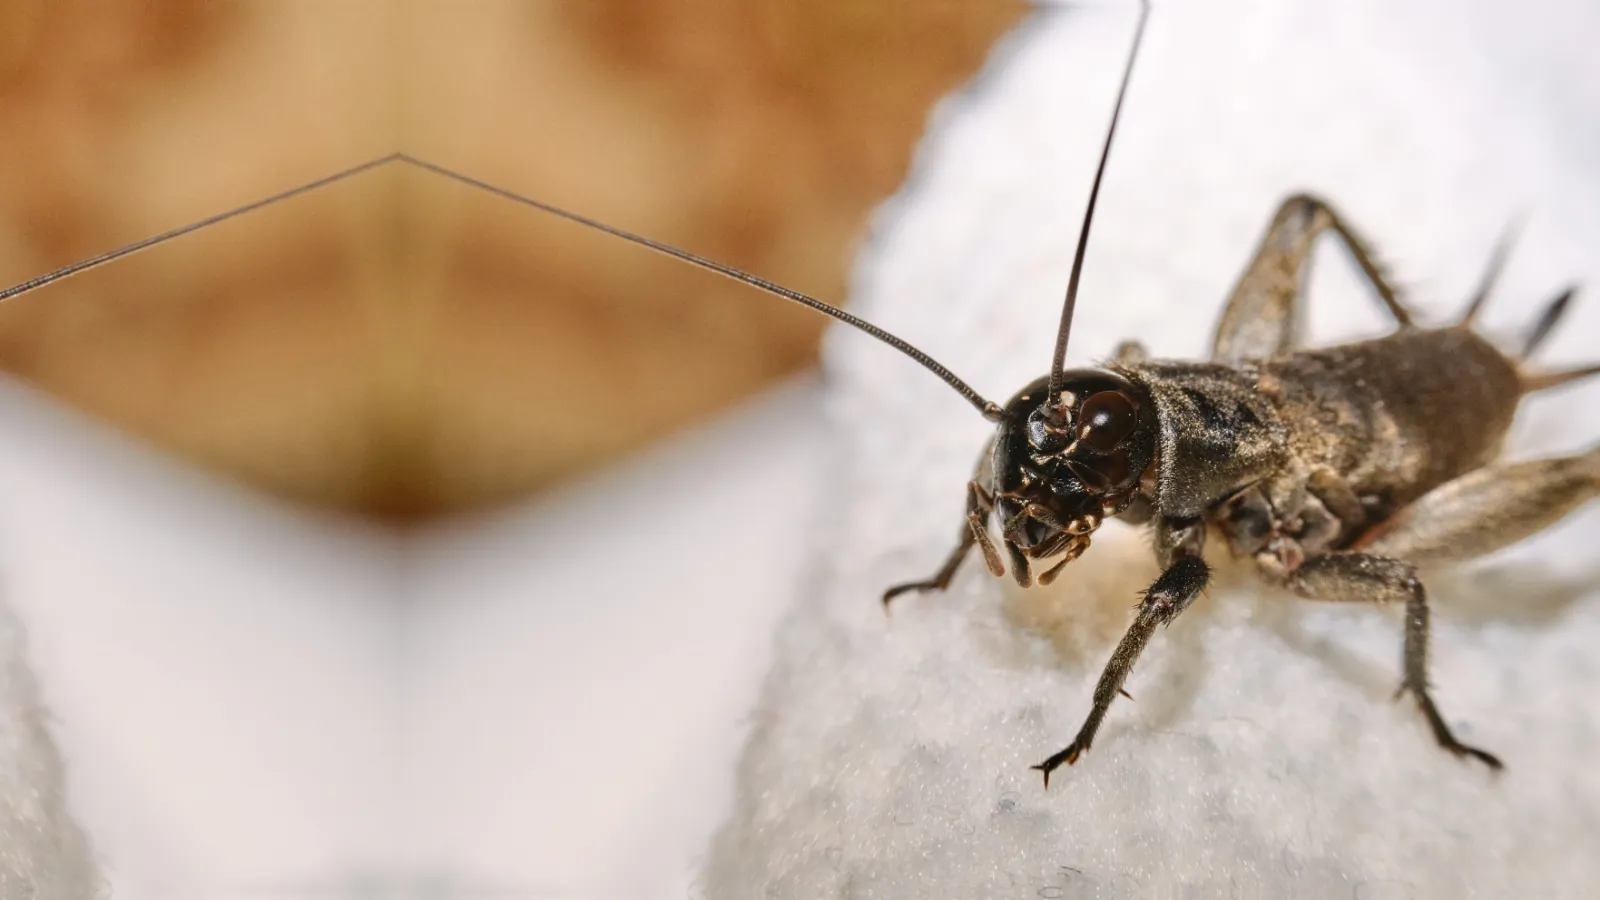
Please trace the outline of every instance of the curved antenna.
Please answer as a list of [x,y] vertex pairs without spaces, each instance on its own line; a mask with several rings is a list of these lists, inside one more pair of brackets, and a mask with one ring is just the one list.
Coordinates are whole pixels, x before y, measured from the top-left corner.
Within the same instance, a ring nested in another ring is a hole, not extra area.
[[810,308],[854,327],[889,345],[922,365],[967,399],[986,419],[997,421],[1003,416],[1000,405],[986,399],[945,367],[909,343],[878,327],[839,308],[732,267],[519,194],[430,162],[402,153],[396,155],[400,161],[495,195],[539,210],[652,250]]
[[393,153],[343,170],[270,196],[74,263],[0,291],[0,303],[58,281],[221,222],[277,203],[401,159],[401,154]]
[[1132,44],[1125,66],[1079,235],[1059,326],[1052,364],[1045,409],[1053,411],[1060,393],[1066,351],[1088,236],[1103,176],[1125,96],[1142,39],[1150,9],[1148,0],[1140,0],[1140,14]]
[[988,400],[938,362],[909,343],[868,322],[831,305],[734,268],[518,194],[398,151],[269,196],[91,257],[0,291],[0,302],[34,291],[47,285],[210,226],[283,201],[389,163],[402,162],[645,247],[800,304],[851,325],[900,351],[926,368],[967,399],[987,420],[998,421],[1004,413],[1000,405]]

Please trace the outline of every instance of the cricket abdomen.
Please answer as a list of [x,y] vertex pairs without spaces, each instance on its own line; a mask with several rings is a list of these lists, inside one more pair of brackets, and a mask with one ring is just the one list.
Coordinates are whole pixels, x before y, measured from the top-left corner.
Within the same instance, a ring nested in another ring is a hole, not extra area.
[[1258,388],[1270,396],[1288,435],[1288,451],[1308,468],[1329,468],[1342,477],[1359,496],[1380,507],[1399,508],[1444,482],[1479,467],[1497,455],[1522,393],[1515,365],[1488,342],[1465,327],[1432,330],[1404,330],[1379,339],[1302,352],[1259,364]]

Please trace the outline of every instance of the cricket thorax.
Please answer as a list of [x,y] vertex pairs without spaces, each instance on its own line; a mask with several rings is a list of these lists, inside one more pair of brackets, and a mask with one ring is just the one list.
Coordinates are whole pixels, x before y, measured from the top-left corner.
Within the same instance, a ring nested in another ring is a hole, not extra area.
[[1207,363],[1154,360],[1116,367],[1120,373],[1149,392],[1159,420],[1155,488],[1149,500],[1160,514],[1175,518],[1197,517],[1238,489],[1261,480],[1282,469],[1290,451],[1290,431],[1270,397],[1257,390],[1255,374],[1249,370]]

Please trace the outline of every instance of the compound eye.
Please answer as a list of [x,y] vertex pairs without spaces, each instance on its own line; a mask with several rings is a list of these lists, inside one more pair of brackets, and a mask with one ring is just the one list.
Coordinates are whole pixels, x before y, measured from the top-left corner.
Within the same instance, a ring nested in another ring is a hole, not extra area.
[[1105,453],[1113,451],[1133,432],[1137,424],[1137,408],[1133,400],[1121,391],[1112,390],[1095,393],[1084,402],[1079,411],[1079,442],[1096,452]]
[[1130,469],[1129,461],[1126,454],[1116,454],[1091,462],[1068,459],[1065,464],[1068,470],[1078,478],[1086,492],[1093,494],[1104,493],[1125,484],[1128,480]]

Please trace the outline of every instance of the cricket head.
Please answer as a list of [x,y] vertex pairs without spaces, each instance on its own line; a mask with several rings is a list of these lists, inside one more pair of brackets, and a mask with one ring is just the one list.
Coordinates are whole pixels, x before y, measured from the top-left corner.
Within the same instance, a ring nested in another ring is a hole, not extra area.
[[1062,562],[1039,577],[1047,585],[1063,565],[1080,555],[1103,520],[1120,512],[1134,499],[1141,478],[1155,456],[1157,425],[1154,406],[1146,390],[1115,372],[1097,369],[1064,370],[1057,398],[1049,401],[1049,376],[1033,381],[1006,404],[993,450],[995,508],[1017,580],[1026,587],[1030,575],[1022,560],[1066,555]]

